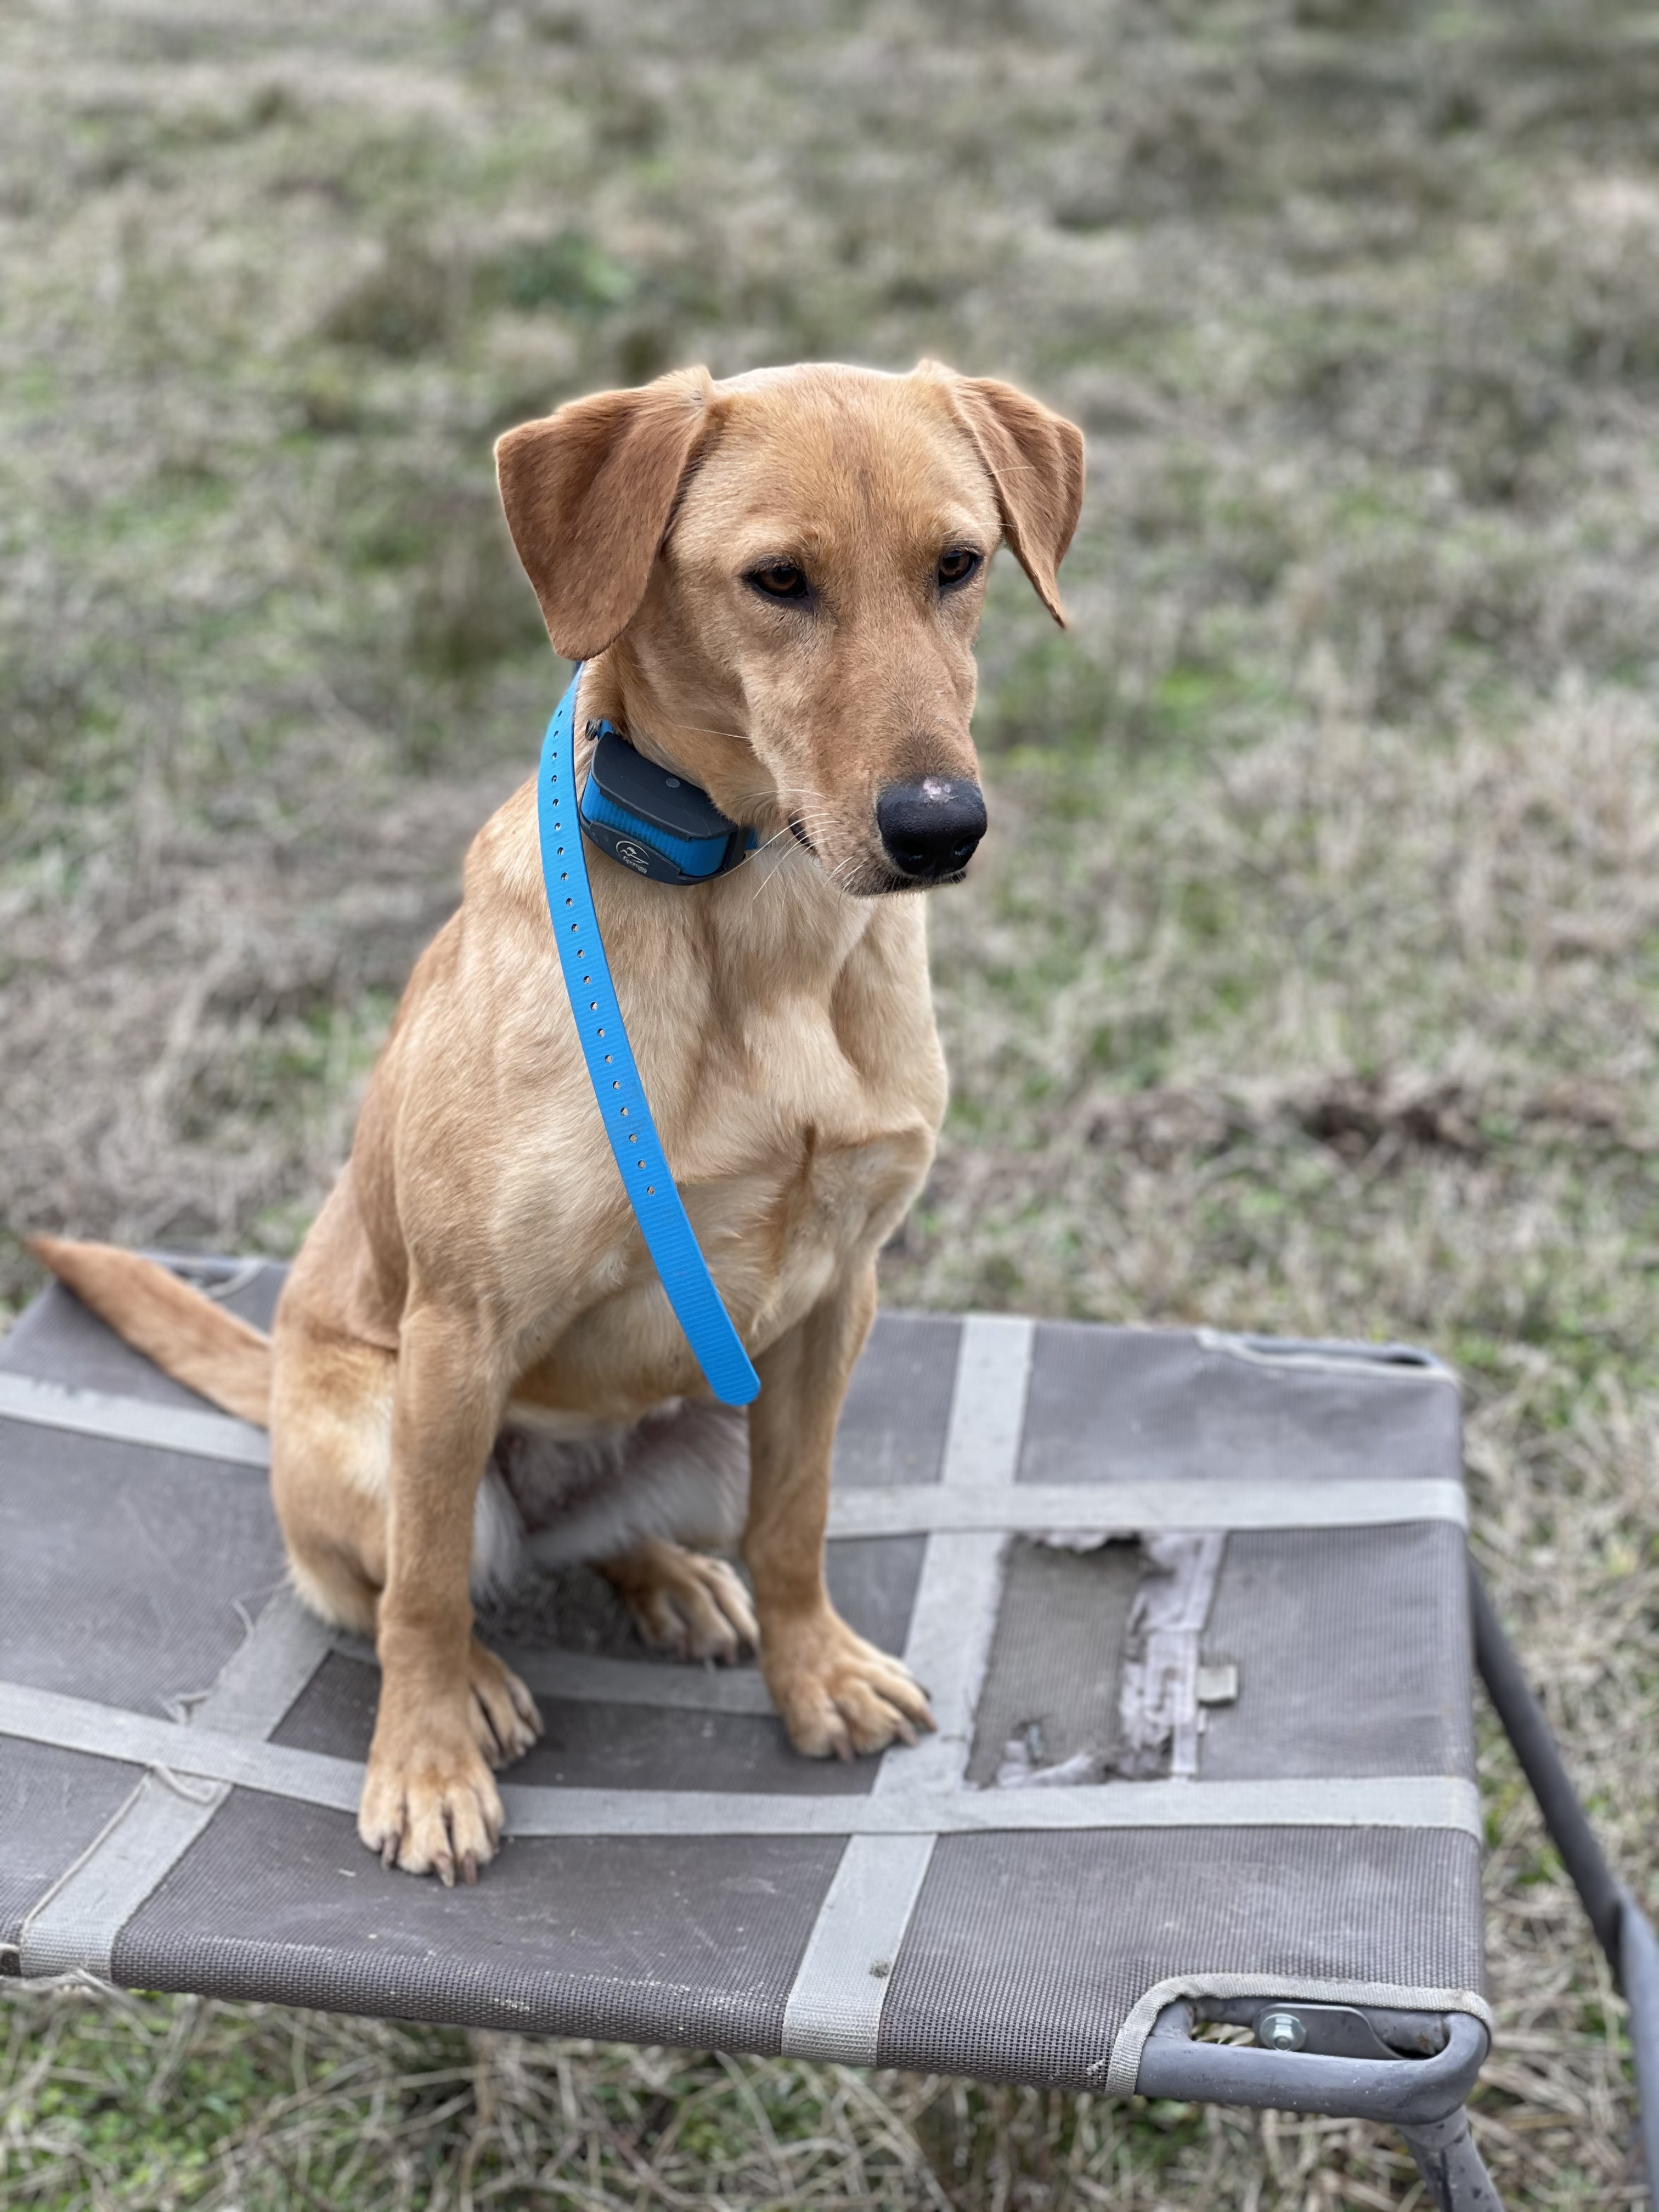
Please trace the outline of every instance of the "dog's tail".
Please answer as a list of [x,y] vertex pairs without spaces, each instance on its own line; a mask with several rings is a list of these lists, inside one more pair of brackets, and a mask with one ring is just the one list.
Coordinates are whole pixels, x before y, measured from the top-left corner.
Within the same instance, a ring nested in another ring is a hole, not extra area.
[[28,1250],[127,1343],[152,1359],[163,1371],[233,1414],[260,1426],[269,1426],[272,1365],[270,1339],[157,1263],[118,1247],[40,1236],[25,1240]]

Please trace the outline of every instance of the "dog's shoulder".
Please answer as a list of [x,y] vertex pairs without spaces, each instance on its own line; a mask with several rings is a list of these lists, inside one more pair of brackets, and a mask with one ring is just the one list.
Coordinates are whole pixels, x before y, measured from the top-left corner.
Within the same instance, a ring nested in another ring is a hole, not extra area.
[[477,906],[495,899],[540,907],[544,901],[534,775],[526,778],[476,832],[467,849],[463,866],[463,905]]

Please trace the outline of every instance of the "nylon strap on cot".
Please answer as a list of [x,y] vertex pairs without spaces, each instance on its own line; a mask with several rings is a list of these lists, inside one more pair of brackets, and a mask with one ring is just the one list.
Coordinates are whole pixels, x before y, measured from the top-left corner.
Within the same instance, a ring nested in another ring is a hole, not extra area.
[[604,1125],[636,1219],[673,1310],[714,1395],[727,1406],[746,1405],[759,1394],[760,1382],[720,1296],[666,1164],[615,994],[592,897],[580,830],[574,761],[574,713],[582,667],[579,664],[547,729],[538,780],[538,817],[544,878],[556,942],[578,1035]]

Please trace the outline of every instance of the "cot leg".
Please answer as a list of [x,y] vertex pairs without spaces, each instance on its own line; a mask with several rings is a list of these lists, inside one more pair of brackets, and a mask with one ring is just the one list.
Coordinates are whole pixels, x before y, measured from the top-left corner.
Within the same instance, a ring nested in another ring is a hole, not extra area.
[[1419,2166],[1437,2212],[1503,2212],[1502,2203],[1471,2135],[1466,2111],[1461,2107],[1444,2120],[1402,2127],[1401,2130]]
[[1482,1583],[1471,1564],[1473,1610],[1479,1668],[1555,1843],[1630,2008],[1630,2033],[1636,2081],[1638,2130],[1643,2148],[1650,2203],[1659,2208],[1659,1937],[1631,1890],[1613,1875],[1579,1802],[1553,1735]]

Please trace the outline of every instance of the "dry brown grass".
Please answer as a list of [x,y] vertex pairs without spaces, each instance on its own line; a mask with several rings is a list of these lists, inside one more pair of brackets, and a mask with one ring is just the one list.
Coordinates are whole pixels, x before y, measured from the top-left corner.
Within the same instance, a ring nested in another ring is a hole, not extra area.
[[[363,0],[357,5],[20,4],[0,19],[0,1036],[5,1039],[0,1216],[124,1238],[290,1249],[340,1158],[357,1085],[412,956],[448,905],[466,835],[526,768],[556,683],[494,514],[486,454],[495,429],[574,390],[702,357],[719,370],[817,353],[902,366],[924,351],[1026,379],[1090,429],[1094,489],[1067,578],[1074,635],[1052,641],[1012,575],[997,580],[981,657],[995,840],[972,884],[937,902],[937,970],[957,1098],[934,1183],[887,1264],[893,1297],[1430,1340],[1468,1373],[1477,1543],[1623,1872],[1658,1903],[1659,1521],[1651,1291],[1659,1251],[1653,1062],[1659,1030],[1659,38],[1638,8],[1482,0],[1459,10],[1355,0],[977,0],[967,6]],[[1270,2208],[1420,2203],[1395,2146],[1367,2127],[1043,2099],[791,2067],[459,2036],[211,2005],[67,1995],[11,2002],[0,2087],[0,2189],[32,2205],[732,2204]],[[1513,2206],[1634,2203],[1620,2009],[1502,1742],[1486,1731],[1489,1929],[1500,2037],[1476,2121]],[[33,1287],[15,1250],[0,1254],[0,1297]]]

